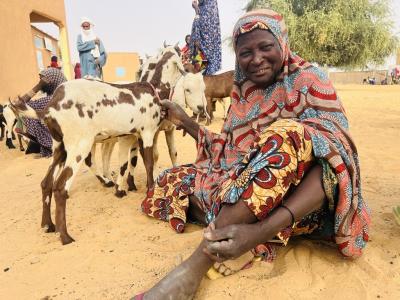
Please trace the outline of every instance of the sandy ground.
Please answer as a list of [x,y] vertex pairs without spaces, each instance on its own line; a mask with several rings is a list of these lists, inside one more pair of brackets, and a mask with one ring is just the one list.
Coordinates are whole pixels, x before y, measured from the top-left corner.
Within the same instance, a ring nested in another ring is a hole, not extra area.
[[[136,181],[139,191],[121,200],[114,197],[112,189],[103,188],[86,167],[82,167],[73,185],[67,207],[67,219],[69,232],[77,242],[63,247],[55,234],[43,234],[40,229],[41,209],[40,182],[48,167],[49,160],[26,156],[17,150],[8,151],[2,141],[0,148],[0,293],[0,299],[125,299],[153,285],[186,256],[191,253],[200,240],[203,231],[198,226],[188,225],[184,234],[175,234],[167,224],[144,216],[140,211],[140,204],[145,192],[145,171],[141,161],[136,171]],[[374,299],[378,298],[400,299],[400,227],[395,222],[391,212],[392,206],[400,204],[400,159],[399,155],[400,137],[400,86],[339,86],[339,92],[350,119],[351,131],[360,153],[364,195],[373,211],[373,223],[370,236],[371,240],[361,258],[355,261],[344,260],[334,247],[300,238],[292,241],[287,247],[279,250],[277,260],[272,264],[260,262],[250,269],[229,277],[213,281],[204,279],[195,299]],[[177,138],[179,163],[192,162],[195,156],[195,146],[190,137],[183,138],[179,132]],[[159,170],[170,166],[164,139],[161,134]],[[215,131],[220,131],[222,113],[219,109],[215,123],[210,127]],[[112,167],[116,168],[116,158],[114,154]]]

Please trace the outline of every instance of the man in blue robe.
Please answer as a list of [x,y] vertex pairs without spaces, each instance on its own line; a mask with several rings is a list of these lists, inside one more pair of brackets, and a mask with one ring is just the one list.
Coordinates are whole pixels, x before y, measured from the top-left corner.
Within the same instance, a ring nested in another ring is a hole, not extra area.
[[105,64],[107,59],[107,55],[104,46],[102,42],[95,34],[93,28],[94,24],[90,20],[86,18],[82,18],[81,25],[81,34],[78,35],[77,42],[77,48],[79,53],[81,68],[81,73],[83,78],[95,78],[102,79],[102,69]]

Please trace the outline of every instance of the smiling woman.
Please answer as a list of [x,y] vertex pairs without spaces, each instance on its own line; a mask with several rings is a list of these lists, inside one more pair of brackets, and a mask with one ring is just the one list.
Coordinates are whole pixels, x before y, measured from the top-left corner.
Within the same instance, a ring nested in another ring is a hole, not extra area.
[[276,81],[276,76],[280,73],[283,62],[282,52],[278,42],[270,32],[264,29],[257,29],[246,34],[240,35],[237,41],[236,50],[238,63],[242,71],[247,74],[247,78],[261,88],[266,88]]
[[[176,232],[183,232],[187,220],[209,225],[199,246],[191,256],[144,295],[144,299],[187,299],[193,297],[204,275],[215,267],[214,263],[236,258],[250,250],[259,258],[270,261],[274,258],[274,245],[286,245],[292,235],[308,234],[316,237],[335,240],[340,252],[346,257],[359,257],[368,240],[369,211],[362,197],[357,150],[349,134],[348,122],[334,88],[323,72],[290,52],[286,27],[281,16],[270,10],[251,11],[239,19],[234,29],[233,38],[237,62],[231,107],[220,134],[215,134],[200,126],[175,105],[167,101],[163,105],[169,120],[187,131],[197,142],[197,160],[192,164],[166,170],[160,174],[154,188],[142,203],[143,212],[155,218],[168,221]],[[214,269],[226,275],[226,268],[219,267]]]

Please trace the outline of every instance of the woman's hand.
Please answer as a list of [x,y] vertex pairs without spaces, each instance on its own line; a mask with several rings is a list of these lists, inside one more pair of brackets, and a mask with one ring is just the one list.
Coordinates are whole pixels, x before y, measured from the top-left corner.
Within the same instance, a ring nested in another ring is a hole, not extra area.
[[189,133],[197,141],[199,129],[199,125],[189,117],[183,109],[177,104],[168,100],[161,100],[162,111],[161,112],[161,117],[168,120],[177,126],[177,129],[182,129]]
[[99,38],[96,38],[94,41],[96,45],[100,45],[100,42]]
[[182,126],[184,121],[188,119],[189,119],[189,117],[183,109],[177,104],[168,100],[161,100],[162,109],[161,116],[166,119],[170,121],[177,126],[180,127]]
[[226,226],[216,230],[213,222],[205,229],[204,237],[207,242],[207,246],[203,250],[204,253],[208,255],[211,260],[218,262],[222,262],[229,259],[233,259],[239,257],[256,246],[258,245],[257,238],[258,234],[255,225],[245,224],[239,224]]

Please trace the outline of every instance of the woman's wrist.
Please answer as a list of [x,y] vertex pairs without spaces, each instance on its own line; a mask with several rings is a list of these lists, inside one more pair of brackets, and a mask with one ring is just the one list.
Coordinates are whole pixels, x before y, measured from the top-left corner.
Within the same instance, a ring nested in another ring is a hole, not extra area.
[[182,126],[184,130],[188,133],[197,141],[200,127],[195,121],[188,116],[183,120],[182,121]]
[[257,233],[257,244],[262,244],[275,237],[278,232],[291,225],[293,225],[291,215],[284,209],[278,206],[271,215],[262,221],[252,224],[254,225],[254,229]]

